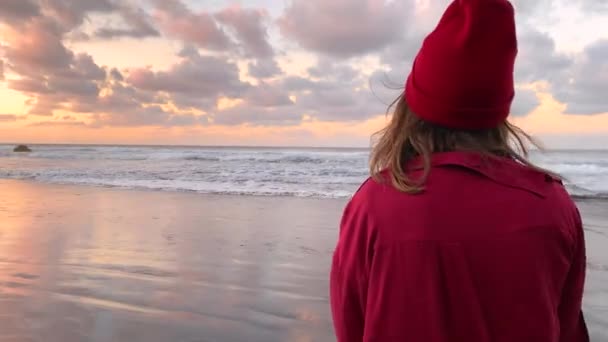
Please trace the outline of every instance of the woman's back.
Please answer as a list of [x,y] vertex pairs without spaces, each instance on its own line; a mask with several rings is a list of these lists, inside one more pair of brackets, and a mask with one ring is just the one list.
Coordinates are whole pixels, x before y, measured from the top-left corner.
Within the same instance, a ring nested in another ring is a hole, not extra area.
[[[488,159],[472,153],[451,152],[434,154],[430,173],[423,193],[412,195],[398,191],[389,184],[368,180],[354,197],[344,215],[339,245],[335,253],[332,280],[332,299],[340,341],[358,341],[357,336],[364,336],[364,341],[560,341],[586,341],[586,329],[579,316],[584,277],[584,245],[580,220],[576,208],[558,180],[506,158]],[[419,172],[412,161],[409,173],[415,178]],[[363,258],[352,250],[366,251]],[[357,323],[360,319],[362,331],[357,332]]]
[[507,121],[515,91],[513,74],[517,50],[514,8],[508,0],[453,0],[437,27],[425,40],[414,62],[403,93],[397,101],[390,123],[381,132],[372,152],[370,164],[371,178],[364,184],[345,210],[331,274],[331,302],[338,341],[489,342],[587,342],[588,337],[581,309],[585,270],[585,251],[582,222],[575,206],[556,175],[533,165],[528,159],[525,141],[529,136]]

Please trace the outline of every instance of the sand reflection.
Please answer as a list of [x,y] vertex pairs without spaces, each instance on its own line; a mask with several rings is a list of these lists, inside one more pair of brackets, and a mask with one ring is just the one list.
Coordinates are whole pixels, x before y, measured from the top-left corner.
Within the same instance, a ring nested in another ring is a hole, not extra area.
[[[3,194],[0,204],[0,341],[192,341],[209,340],[232,341],[326,341],[333,339],[327,303],[327,261],[334,240],[337,216],[343,204],[339,201],[317,201],[207,196],[44,185],[10,181],[0,181]],[[336,209],[327,211],[327,205]]]

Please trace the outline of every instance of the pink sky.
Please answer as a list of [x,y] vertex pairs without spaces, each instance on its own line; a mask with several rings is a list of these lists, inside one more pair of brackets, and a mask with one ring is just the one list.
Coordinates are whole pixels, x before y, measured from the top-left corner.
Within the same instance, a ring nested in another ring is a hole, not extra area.
[[[422,38],[433,28],[448,0],[294,0],[290,1],[262,0],[244,2],[216,1],[213,6],[205,6],[202,1],[162,0],[77,0],[67,1],[3,0],[0,5],[0,137],[3,142],[254,145],[369,146],[369,135],[386,124],[385,107],[400,91],[386,88],[386,80],[399,86],[405,79]],[[608,34],[603,25],[608,19],[608,4],[602,0],[571,1],[563,0],[516,1],[520,51],[516,74],[517,98],[513,108],[513,121],[556,148],[603,148],[608,142],[608,58]]]

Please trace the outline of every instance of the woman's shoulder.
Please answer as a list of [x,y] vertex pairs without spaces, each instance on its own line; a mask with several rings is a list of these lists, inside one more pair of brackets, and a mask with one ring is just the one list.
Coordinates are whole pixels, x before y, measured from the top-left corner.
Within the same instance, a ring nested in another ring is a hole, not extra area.
[[390,178],[386,172],[383,172],[377,176],[370,176],[364,181],[363,181],[348,203],[348,207],[354,210],[366,212],[372,215],[378,215],[382,212],[386,212],[386,208],[397,205],[402,201],[405,194],[396,189],[391,183]]
[[370,176],[365,180],[361,184],[352,196],[352,200],[364,201],[371,198],[378,196],[384,195],[393,188],[390,184],[390,175],[388,169],[380,172],[377,176]]

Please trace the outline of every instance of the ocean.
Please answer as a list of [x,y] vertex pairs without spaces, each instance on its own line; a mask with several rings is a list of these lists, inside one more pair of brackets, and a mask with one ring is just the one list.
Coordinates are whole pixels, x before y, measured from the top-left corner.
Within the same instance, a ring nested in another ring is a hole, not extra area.
[[[32,145],[33,153],[18,154],[12,152],[13,145],[0,145],[0,178],[38,181],[48,183],[71,184],[167,191],[182,191],[215,194],[310,197],[317,198],[349,198],[368,175],[369,149],[285,148],[220,147],[119,146]],[[534,162],[565,177],[567,187],[575,198],[608,198],[608,150],[598,151],[563,151],[533,152],[531,157]]]

